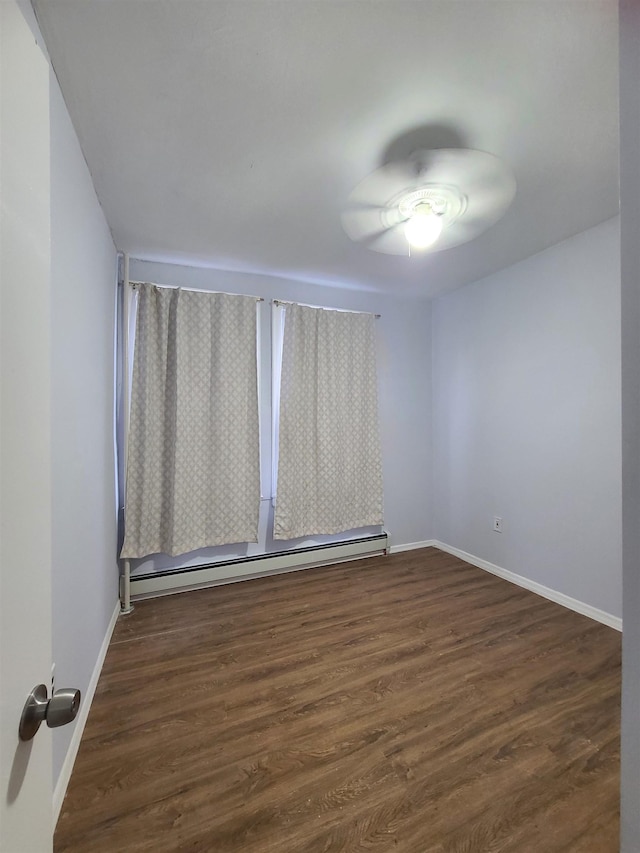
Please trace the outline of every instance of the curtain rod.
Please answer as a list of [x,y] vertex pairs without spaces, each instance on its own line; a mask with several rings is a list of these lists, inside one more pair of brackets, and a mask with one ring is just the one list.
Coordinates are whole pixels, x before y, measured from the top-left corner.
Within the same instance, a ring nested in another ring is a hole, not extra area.
[[[318,306],[284,300],[274,299],[273,298],[272,303],[278,305],[298,305],[302,307],[308,307],[320,310],[332,310],[344,313],[373,314],[371,312],[365,312],[347,309],[327,308],[323,306]],[[380,319],[382,315],[377,313],[373,315],[375,319]]]
[[[128,284],[134,286],[143,285],[147,284],[157,288],[181,290],[197,293],[220,293],[224,295],[237,296],[246,296],[246,294],[229,293],[221,291],[211,291],[194,288],[187,288],[179,286],[169,285],[161,285],[156,283],[150,282],[128,280]],[[251,296],[258,302],[263,302],[264,298],[263,297]]]

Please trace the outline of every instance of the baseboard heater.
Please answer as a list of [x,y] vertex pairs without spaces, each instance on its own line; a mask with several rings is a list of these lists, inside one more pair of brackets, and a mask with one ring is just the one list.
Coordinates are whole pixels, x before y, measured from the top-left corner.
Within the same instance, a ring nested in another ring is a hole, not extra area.
[[369,557],[388,553],[389,542],[387,533],[341,542],[242,558],[154,573],[131,575],[130,588],[132,599],[139,599],[191,590],[276,574]]

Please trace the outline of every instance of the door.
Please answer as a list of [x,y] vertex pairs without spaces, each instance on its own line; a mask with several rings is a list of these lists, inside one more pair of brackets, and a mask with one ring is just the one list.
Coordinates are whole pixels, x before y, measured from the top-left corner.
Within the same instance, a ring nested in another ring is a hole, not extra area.
[[4,853],[48,853],[52,848],[52,792],[51,735],[45,724],[28,743],[18,740],[18,726],[24,701],[36,684],[51,684],[51,620],[50,353],[50,227],[49,66],[27,21],[31,8],[14,0],[0,0],[0,783],[0,850]]

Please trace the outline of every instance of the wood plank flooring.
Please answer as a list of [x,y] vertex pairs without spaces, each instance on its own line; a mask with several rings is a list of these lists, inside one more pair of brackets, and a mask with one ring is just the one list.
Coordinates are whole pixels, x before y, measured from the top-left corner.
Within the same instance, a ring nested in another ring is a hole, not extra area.
[[425,549],[137,603],[133,615],[118,620],[55,835],[55,853],[174,853],[334,853],[364,850],[400,853],[614,853],[618,850],[620,634],[434,549]]

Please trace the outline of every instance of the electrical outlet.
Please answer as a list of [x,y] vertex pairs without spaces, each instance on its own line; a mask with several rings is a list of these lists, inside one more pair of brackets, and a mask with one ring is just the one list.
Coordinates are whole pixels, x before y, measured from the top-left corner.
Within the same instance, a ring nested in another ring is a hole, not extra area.
[[500,517],[494,517],[493,522],[493,531],[495,532],[502,533],[502,518]]

